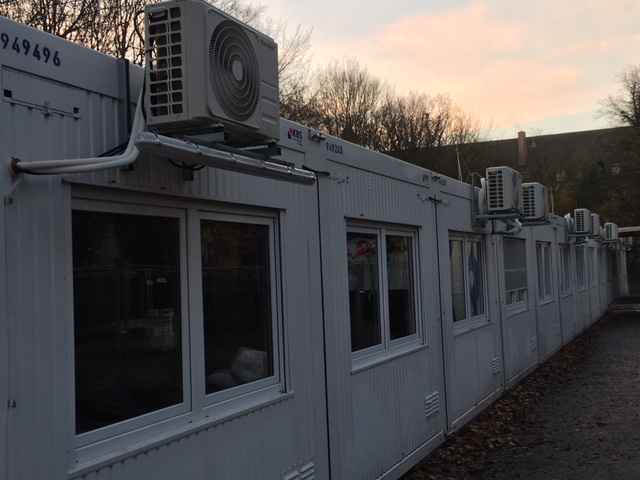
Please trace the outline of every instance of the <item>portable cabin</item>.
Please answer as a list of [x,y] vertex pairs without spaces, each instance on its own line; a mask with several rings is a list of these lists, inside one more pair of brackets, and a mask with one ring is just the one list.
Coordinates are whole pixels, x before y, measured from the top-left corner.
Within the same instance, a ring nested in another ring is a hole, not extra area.
[[[323,322],[319,270],[317,206],[313,175],[291,166],[260,164],[276,173],[284,169],[292,181],[215,168],[192,169],[176,157],[170,146],[159,145],[156,155],[142,154],[130,165],[112,166],[112,160],[96,157],[125,142],[133,99],[142,91],[143,71],[136,67],[124,72],[122,62],[0,17],[0,31],[11,39],[50,52],[51,59],[3,50],[0,157],[21,167],[0,170],[4,205],[0,219],[0,266],[3,272],[0,325],[0,395],[10,406],[0,410],[2,479],[89,478],[137,479],[144,478],[329,478],[327,454]],[[235,157],[239,169],[254,164],[242,155]],[[139,110],[132,127],[142,123]]]
[[538,351],[538,358],[542,362],[558,351],[562,345],[562,337],[557,267],[559,254],[558,237],[564,238],[564,232],[557,229],[561,228],[552,216],[547,225],[540,225],[531,228],[528,249],[528,257],[535,259],[534,278],[535,287],[531,289],[531,297],[537,325],[537,331],[535,345]]
[[[182,94],[169,98],[163,89],[185,87],[172,76],[191,71],[174,59],[156,60],[145,70],[0,17],[0,33],[31,52],[6,49],[0,58],[2,87],[0,156],[10,164],[0,171],[4,207],[0,212],[0,305],[0,397],[7,400],[7,409],[0,409],[0,480],[61,478],[84,479],[266,478],[283,480],[324,479],[396,479],[598,317],[607,302],[626,292],[625,250],[618,244],[577,243],[561,219],[515,228],[486,212],[485,188],[477,188],[273,116],[273,80],[260,103],[262,120],[227,118],[232,143],[270,143],[259,150],[223,144],[217,128],[202,139],[199,113],[180,120],[180,102],[206,86],[197,77]],[[147,10],[147,28],[157,55],[194,49],[164,48],[163,34],[185,19],[213,18],[262,41],[268,79],[273,79],[274,43],[204,4],[186,1],[157,4]],[[585,247],[605,249],[606,301],[601,281],[589,288]],[[159,74],[170,65],[179,71]]]

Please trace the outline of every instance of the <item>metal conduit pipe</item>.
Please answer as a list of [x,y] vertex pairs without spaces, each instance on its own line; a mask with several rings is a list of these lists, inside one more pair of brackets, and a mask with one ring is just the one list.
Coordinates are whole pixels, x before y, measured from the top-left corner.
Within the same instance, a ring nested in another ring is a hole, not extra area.
[[110,157],[94,157],[74,159],[46,160],[39,161],[23,162],[16,158],[11,158],[10,169],[15,174],[23,173],[34,174],[45,174],[49,175],[58,174],[91,172],[127,166],[134,162],[138,158],[139,152],[135,144],[135,140],[138,134],[144,131],[146,126],[143,115],[142,108],[142,97],[143,93],[141,92],[137,105],[135,113],[131,132],[126,149],[121,155]]
[[140,151],[194,164],[205,165],[225,170],[239,172],[257,176],[281,180],[306,185],[313,185],[317,178],[313,172],[284,164],[243,155],[241,149],[236,152],[231,152],[217,149],[170,137],[160,135],[149,132],[143,132],[136,138],[136,145]]

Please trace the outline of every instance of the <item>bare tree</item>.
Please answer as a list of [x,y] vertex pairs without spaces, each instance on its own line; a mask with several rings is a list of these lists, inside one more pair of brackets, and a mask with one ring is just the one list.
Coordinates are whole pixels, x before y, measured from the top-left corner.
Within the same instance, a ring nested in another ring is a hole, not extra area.
[[312,29],[306,30],[299,23],[292,31],[286,22],[276,21],[267,16],[263,16],[252,25],[257,29],[272,37],[278,45],[278,68],[280,99],[280,110],[281,116],[294,121],[305,123],[307,119],[312,66],[311,39]]
[[330,134],[354,143],[368,147],[375,145],[375,139],[379,133],[375,120],[375,113],[380,103],[386,85],[369,73],[366,68],[361,67],[357,59],[353,57],[345,57],[341,60],[333,59],[317,73],[315,88],[315,97],[310,108],[314,111],[310,126],[320,129]]
[[92,34],[93,27],[98,21],[99,4],[97,0],[17,0],[4,3],[0,7],[0,14],[17,21],[39,29],[45,32],[83,44],[87,43]]
[[266,13],[267,8],[265,5],[248,2],[241,0],[209,0],[212,5],[239,20],[252,26],[256,26],[257,22],[262,21]]
[[145,59],[144,52],[144,44],[142,18],[144,7],[147,1],[143,0],[102,0],[100,14],[101,22],[97,45],[91,47],[118,58],[126,58],[138,65],[142,65]]
[[608,117],[615,126],[630,126],[640,130],[640,64],[628,66],[620,73],[616,77],[619,87],[618,92],[614,95],[610,95],[604,99],[598,102],[601,107],[598,113],[599,117]]
[[431,96],[423,93],[411,92],[406,96],[397,96],[389,91],[380,106],[374,113],[374,119],[380,131],[378,142],[375,146],[376,149],[400,158],[405,158],[417,150],[444,144],[445,138],[445,133],[449,127],[451,115],[451,99],[446,95]]

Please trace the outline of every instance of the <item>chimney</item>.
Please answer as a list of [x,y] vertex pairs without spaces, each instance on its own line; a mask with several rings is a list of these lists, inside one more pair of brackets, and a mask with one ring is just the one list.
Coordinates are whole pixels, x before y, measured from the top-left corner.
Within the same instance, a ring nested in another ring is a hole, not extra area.
[[527,155],[526,134],[524,131],[518,131],[518,165],[527,165]]

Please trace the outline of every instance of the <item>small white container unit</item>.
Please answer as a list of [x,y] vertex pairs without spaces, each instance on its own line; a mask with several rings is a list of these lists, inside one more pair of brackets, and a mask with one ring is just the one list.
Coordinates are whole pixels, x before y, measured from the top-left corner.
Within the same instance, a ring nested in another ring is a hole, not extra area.
[[[160,145],[155,155],[139,154],[130,165],[102,169],[96,157],[125,143],[129,113],[136,107],[126,100],[139,97],[143,70],[131,67],[127,84],[122,62],[0,17],[0,35],[18,43],[22,50],[2,50],[0,118],[3,129],[0,157],[7,161],[14,156],[14,175],[5,167],[0,174],[4,203],[0,216],[3,313],[0,317],[0,395],[9,406],[0,410],[0,431],[9,439],[0,450],[1,478],[158,478],[328,478],[322,303],[319,276],[318,223],[310,206],[316,204],[315,175],[286,166],[298,178],[290,181],[207,167],[193,169],[168,146]],[[237,156],[250,171],[252,157]],[[278,171],[278,165],[261,164]]]

